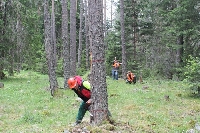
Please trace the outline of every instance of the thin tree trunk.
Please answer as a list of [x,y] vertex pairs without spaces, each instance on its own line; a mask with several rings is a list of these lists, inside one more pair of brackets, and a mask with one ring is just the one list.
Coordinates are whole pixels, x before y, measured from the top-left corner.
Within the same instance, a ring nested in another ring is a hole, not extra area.
[[110,16],[111,14],[110,18],[111,16],[111,29],[113,27],[112,24],[112,19],[113,11],[113,7],[112,3],[113,5],[113,0],[111,0],[111,11]]
[[14,76],[14,48],[11,48],[9,51],[9,59],[8,57],[9,63],[8,72],[9,76]]
[[52,71],[51,75],[52,73],[51,89],[52,90],[54,90],[50,93],[53,95],[54,95],[54,92],[57,91],[58,88],[58,84],[56,76],[57,59],[56,54],[57,56],[56,48],[57,50],[56,45],[56,41],[55,26],[55,17],[54,4],[54,0],[52,0],[52,14],[51,23],[52,21],[51,30],[51,39],[52,37],[51,43],[52,41],[51,45],[52,49],[51,58],[52,56],[51,60],[52,64],[50,72],[51,71]]
[[[6,28],[5,30],[6,26],[6,11],[4,11],[7,6],[7,2],[8,4],[7,0],[3,5],[2,2],[4,1],[0,1],[0,10],[1,14],[0,15],[0,19],[2,20],[3,26],[5,28],[0,29],[0,34],[1,38],[0,36],[0,42],[3,42],[4,40],[3,35],[4,37],[5,32]],[[4,55],[4,49],[0,49],[0,63],[1,61],[0,66],[0,79],[3,79],[3,69]]]
[[70,56],[69,51],[68,35],[68,12],[67,7],[68,3],[67,0],[61,0],[62,10],[62,35],[63,51],[63,63],[64,79],[64,88],[67,88],[68,86],[67,81],[70,76],[70,67],[69,54]]
[[52,15],[51,22],[51,31],[52,37],[51,35],[52,39],[52,44],[53,48],[52,46],[53,50],[52,53],[53,51],[53,58],[54,64],[52,65],[55,65],[55,70],[57,66],[56,67],[57,61],[57,57],[56,59],[57,52],[56,48],[57,50],[56,44],[56,40],[55,25],[55,5],[54,7],[55,3],[54,5],[54,0],[52,0],[52,10],[51,14],[52,12],[51,17]]
[[133,33],[134,31],[133,36],[133,49],[134,47],[133,53],[134,57],[133,55],[133,59],[136,59],[136,37],[137,33],[136,35],[137,29],[136,31],[137,27],[136,28],[137,24],[137,17],[135,9],[136,3],[136,1],[134,0],[132,0],[132,5],[134,10],[133,21],[134,21],[133,24]]
[[[107,8],[106,10],[106,0],[103,0],[104,4],[103,2],[104,6],[104,12],[103,10],[104,18],[104,37],[105,39],[107,34],[106,23],[107,23],[106,20],[107,22],[106,17],[107,14],[106,13]],[[106,41],[104,39],[104,43],[107,48],[106,44]]]
[[51,40],[51,30],[50,15],[48,7],[49,8],[48,0],[44,0],[44,27],[45,41],[44,40],[45,48],[46,56],[48,68],[49,82],[50,82],[51,75],[50,72],[50,54],[51,48],[50,50]]
[[21,62],[22,48],[22,40],[21,36],[22,38],[21,32],[22,34],[21,28],[22,26],[20,20],[21,22],[20,18],[20,14],[18,12],[17,17],[17,22],[16,26],[17,34],[17,43],[16,47],[17,45],[16,54],[17,59],[16,63],[17,61],[16,69],[18,73],[20,72],[21,68]]
[[176,62],[175,60],[176,66],[178,66],[182,63],[180,62],[184,62],[182,61],[183,49],[183,35],[180,35],[177,40],[178,50],[177,48],[176,55]]
[[125,37],[125,33],[124,18],[124,0],[120,0],[120,15],[121,29],[121,41],[122,45],[121,43],[122,49],[122,78],[125,79],[126,77],[126,66],[127,62],[126,57],[126,50]]
[[103,4],[102,0],[98,0],[94,1],[95,0],[89,0],[89,5],[88,3],[89,11],[89,29],[91,37],[90,46],[91,44],[92,56],[92,64],[91,77],[92,75],[91,81],[92,89],[92,93],[91,97],[93,101],[93,103],[91,106],[90,112],[93,114],[93,119],[91,119],[92,124],[97,125],[101,124],[107,117],[108,119],[108,101],[107,96],[108,98],[107,91],[106,79],[105,60],[105,52],[104,37],[103,32],[104,34],[103,21]]
[[89,40],[88,25],[88,9],[87,11],[88,5],[87,7],[88,3],[87,5],[87,0],[84,0],[84,5],[85,9],[84,7],[85,11],[85,36],[86,50],[86,69],[89,70],[90,68],[89,54],[90,52]]
[[80,68],[81,67],[81,63],[82,49],[82,33],[83,27],[82,29],[83,25],[82,27],[83,23],[83,8],[84,10],[83,0],[80,0],[80,21],[79,36],[79,41],[78,56],[78,61],[77,68]]
[[70,75],[72,76],[76,75],[76,55],[77,57],[76,52],[76,11],[77,13],[76,6],[76,0],[70,0],[70,64],[71,62],[70,67]]
[[[56,77],[56,71],[55,67],[56,69],[55,58],[54,47],[55,47],[53,43],[54,42],[56,41],[51,39],[53,39],[52,35],[56,35],[55,34],[51,32],[54,31],[51,27],[52,27],[51,22],[49,10],[48,8],[49,8],[48,0],[44,0],[44,19],[45,35],[45,48],[47,60],[48,66],[48,72],[50,85],[51,95],[54,96],[54,92],[58,89],[58,85]],[[52,4],[54,4],[53,0],[52,0]],[[54,14],[54,9],[52,11]],[[52,22],[53,23],[56,21]],[[53,14],[52,16],[54,16]],[[53,9],[53,6],[52,7]]]
[[104,17],[104,37],[106,37],[106,14],[107,16],[106,11],[106,0],[103,0],[104,4],[104,9],[103,7],[104,11],[103,10]]

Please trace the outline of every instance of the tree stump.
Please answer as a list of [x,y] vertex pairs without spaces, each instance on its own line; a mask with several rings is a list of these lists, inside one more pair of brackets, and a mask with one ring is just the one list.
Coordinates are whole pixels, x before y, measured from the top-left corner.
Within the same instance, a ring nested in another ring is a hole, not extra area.
[[3,71],[0,71],[0,79],[4,79],[5,77],[5,73],[4,75]]
[[0,88],[3,88],[4,86],[4,84],[0,82]]
[[165,95],[164,98],[167,102],[168,101],[170,100],[169,95]]

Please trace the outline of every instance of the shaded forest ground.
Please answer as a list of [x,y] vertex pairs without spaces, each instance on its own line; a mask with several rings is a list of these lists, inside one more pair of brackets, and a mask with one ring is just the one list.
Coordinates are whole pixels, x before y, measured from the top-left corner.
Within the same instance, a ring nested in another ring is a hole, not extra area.
[[[52,98],[50,95],[48,79],[47,75],[41,75],[34,72],[22,72],[17,75],[0,81],[4,83],[4,88],[0,88],[0,132],[19,132],[23,133],[28,132],[46,132],[50,133],[73,132],[101,132],[105,133],[107,132],[112,133],[123,132],[137,132],[135,133],[148,132],[154,133],[161,132],[185,132],[191,129],[195,129],[195,125],[200,124],[200,99],[190,95],[188,88],[188,84],[181,81],[175,81],[155,79],[144,79],[144,83],[127,84],[122,79],[115,81],[108,77],[107,79],[108,93],[108,99],[109,109],[112,114],[112,124],[106,122],[98,127],[94,127],[89,124],[89,113],[86,113],[82,123],[75,127],[71,126],[75,121],[76,116],[80,102],[75,94],[70,90],[59,89],[56,97]],[[62,86],[63,82],[63,78],[58,78],[59,85]]]

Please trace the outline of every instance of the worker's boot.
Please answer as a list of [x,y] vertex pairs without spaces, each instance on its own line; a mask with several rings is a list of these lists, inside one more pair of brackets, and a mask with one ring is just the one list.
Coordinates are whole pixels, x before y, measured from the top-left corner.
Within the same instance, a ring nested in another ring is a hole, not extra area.
[[71,126],[75,126],[81,123],[81,120],[78,120]]

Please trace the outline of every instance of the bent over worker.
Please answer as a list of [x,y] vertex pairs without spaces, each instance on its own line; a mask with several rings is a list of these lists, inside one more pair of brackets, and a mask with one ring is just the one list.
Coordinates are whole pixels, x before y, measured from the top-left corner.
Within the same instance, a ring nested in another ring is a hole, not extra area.
[[89,82],[87,81],[83,81],[81,77],[80,79],[80,76],[74,76],[76,77],[72,77],[68,79],[68,84],[69,88],[73,90],[77,95],[79,97],[83,100],[80,105],[78,113],[76,119],[76,123],[75,121],[74,125],[80,124],[85,114],[88,109],[88,108],[91,104],[92,100],[90,99],[91,97],[91,93],[90,91],[91,87]]
[[[92,104],[91,93],[90,89],[91,89],[90,83],[87,81],[83,81],[81,77],[79,76],[74,76],[76,77],[72,77],[68,79],[68,84],[69,88],[73,90],[77,95],[79,97],[83,100],[81,103],[79,107],[78,113],[76,119],[76,123],[75,121],[74,126],[81,123],[82,120],[86,112],[91,104]],[[108,116],[111,116],[111,114],[109,110],[108,111]],[[90,115],[93,119],[93,115],[91,114]]]

